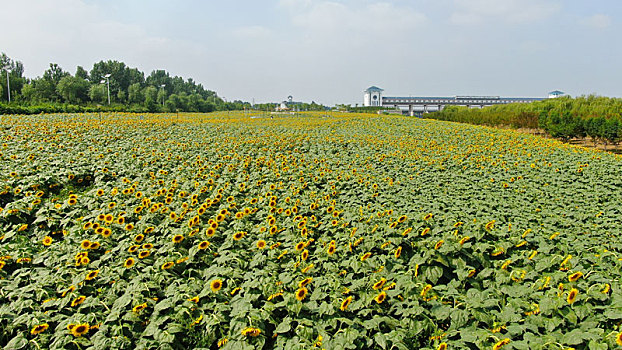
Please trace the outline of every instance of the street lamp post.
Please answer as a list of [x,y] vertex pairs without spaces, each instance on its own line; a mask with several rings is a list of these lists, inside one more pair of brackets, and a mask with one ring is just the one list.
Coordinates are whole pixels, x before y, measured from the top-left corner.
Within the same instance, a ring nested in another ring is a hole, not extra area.
[[107,79],[100,82],[102,83],[106,82],[107,84],[107,91],[108,105],[112,104],[111,103],[110,96],[110,92],[109,79],[111,75],[112,74],[107,74],[102,77],[103,78]]
[[10,84],[9,79],[10,81],[9,74],[9,68],[6,68],[7,82],[7,87],[8,99],[8,103],[12,102],[11,101],[10,86]]
[[[162,106],[164,106],[164,103],[165,99],[163,95],[162,100]],[[167,85],[165,84],[163,84],[159,86],[162,88],[160,89],[165,89],[163,88]]]

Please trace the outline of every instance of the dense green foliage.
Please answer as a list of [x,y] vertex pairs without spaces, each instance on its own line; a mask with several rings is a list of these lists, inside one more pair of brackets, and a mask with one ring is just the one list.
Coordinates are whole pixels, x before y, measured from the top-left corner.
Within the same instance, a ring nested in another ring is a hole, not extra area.
[[429,118],[490,126],[507,125],[517,128],[540,128],[552,136],[564,140],[589,136],[595,143],[616,144],[622,140],[622,99],[601,97],[591,95],[574,98],[565,97],[540,101],[527,104],[514,104],[490,106],[481,109],[453,106],[448,106],[440,112],[429,114]]
[[[178,76],[171,77],[165,70],[156,70],[147,76],[136,68],[131,68],[118,61],[102,61],[95,63],[89,73],[80,65],[73,76],[56,64],[51,63],[49,68],[44,72],[43,76],[32,79],[28,79],[23,76],[24,68],[21,62],[13,60],[3,53],[0,58],[0,114],[26,114],[66,112],[70,113],[106,110],[137,112],[174,112],[178,111],[199,112],[210,112],[216,110],[239,110],[250,107],[249,103],[238,101],[226,102],[213,91],[207,89],[190,78],[186,80]],[[7,105],[8,99],[6,68],[9,72],[11,105]],[[108,79],[110,87],[110,106],[108,102]],[[109,79],[104,78],[110,73]]]
[[507,130],[397,116],[314,113],[303,117],[263,118],[240,113],[151,115],[142,114],[11,116],[2,118],[0,161],[0,343],[10,349],[232,349],[494,349],[508,350],[615,349],[622,344],[622,315],[621,156]]

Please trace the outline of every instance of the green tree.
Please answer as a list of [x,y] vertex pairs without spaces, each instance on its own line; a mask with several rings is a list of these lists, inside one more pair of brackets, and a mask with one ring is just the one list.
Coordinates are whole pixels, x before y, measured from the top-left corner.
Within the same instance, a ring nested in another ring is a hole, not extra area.
[[162,88],[158,90],[157,95],[157,103],[163,105],[164,105],[164,103],[167,99],[167,93],[165,89]]
[[38,102],[48,102],[53,101],[57,98],[56,87],[52,81],[41,78],[34,78],[29,84],[32,88],[33,92],[28,94],[32,97],[28,101],[37,103]]
[[57,91],[64,101],[71,103],[76,104],[86,101],[89,95],[89,91],[90,85],[88,81],[78,77],[73,77],[69,75],[62,78],[57,85]]
[[89,80],[89,75],[87,71],[81,66],[77,66],[75,77],[80,78],[85,80]]
[[144,100],[144,104],[147,109],[151,112],[154,112],[158,110],[158,106],[157,99],[158,91],[155,87],[151,86],[149,86],[144,89],[143,90]]
[[143,90],[140,83],[135,83],[131,85],[130,85],[128,89],[128,102],[132,104],[141,104],[145,101],[145,97],[143,93]]
[[2,86],[2,94],[0,94],[0,101],[8,101],[7,80],[7,76],[6,71],[9,70],[9,82],[12,102],[20,100],[20,94],[24,84],[26,83],[26,79],[23,77],[24,67],[20,61],[16,61],[7,56],[4,52],[0,56],[0,86]]
[[66,77],[71,75],[69,73],[64,71],[58,64],[54,63],[50,63],[50,67],[44,73],[42,79],[47,83],[40,86],[45,90],[42,94],[47,99],[51,101],[57,101],[61,99],[61,97],[57,91],[57,86],[62,78]]
[[102,104],[107,103],[107,87],[102,84],[92,84],[89,90],[89,96],[91,100],[92,101],[96,103]]

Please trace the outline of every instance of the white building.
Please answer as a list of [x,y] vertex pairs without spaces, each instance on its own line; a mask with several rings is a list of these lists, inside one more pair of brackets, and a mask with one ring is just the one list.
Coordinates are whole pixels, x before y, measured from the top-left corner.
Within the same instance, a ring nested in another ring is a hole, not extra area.
[[372,86],[365,90],[363,106],[367,107],[372,106],[382,106],[382,93],[384,90],[375,86]]
[[551,92],[549,92],[548,97],[549,98],[557,98],[565,95],[565,93],[561,91],[557,90]]

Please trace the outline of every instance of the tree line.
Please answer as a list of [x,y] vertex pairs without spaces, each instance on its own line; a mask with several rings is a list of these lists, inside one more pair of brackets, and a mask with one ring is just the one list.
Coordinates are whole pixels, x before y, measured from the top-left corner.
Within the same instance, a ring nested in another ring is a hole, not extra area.
[[[22,62],[14,60],[2,52],[0,60],[0,114],[28,114],[44,112],[84,112],[100,110],[111,110],[137,112],[173,112],[177,111],[196,112],[210,112],[216,110],[239,110],[250,107],[249,103],[237,100],[227,102],[213,91],[196,82],[191,78],[187,79],[177,76],[172,76],[164,70],[154,70],[147,76],[136,68],[128,67],[125,63],[113,60],[96,62],[89,72],[79,65],[73,75],[53,62],[42,76],[31,79],[24,77],[24,67]],[[11,104],[7,103],[10,95]]]
[[567,96],[528,103],[519,103],[503,105],[497,105],[481,108],[469,108],[461,106],[447,106],[441,111],[429,114],[428,118],[481,125],[495,126],[506,125],[518,128],[541,129],[553,137],[566,141],[571,139],[589,137],[594,144],[616,145],[622,141],[622,99],[591,95],[572,98]]

